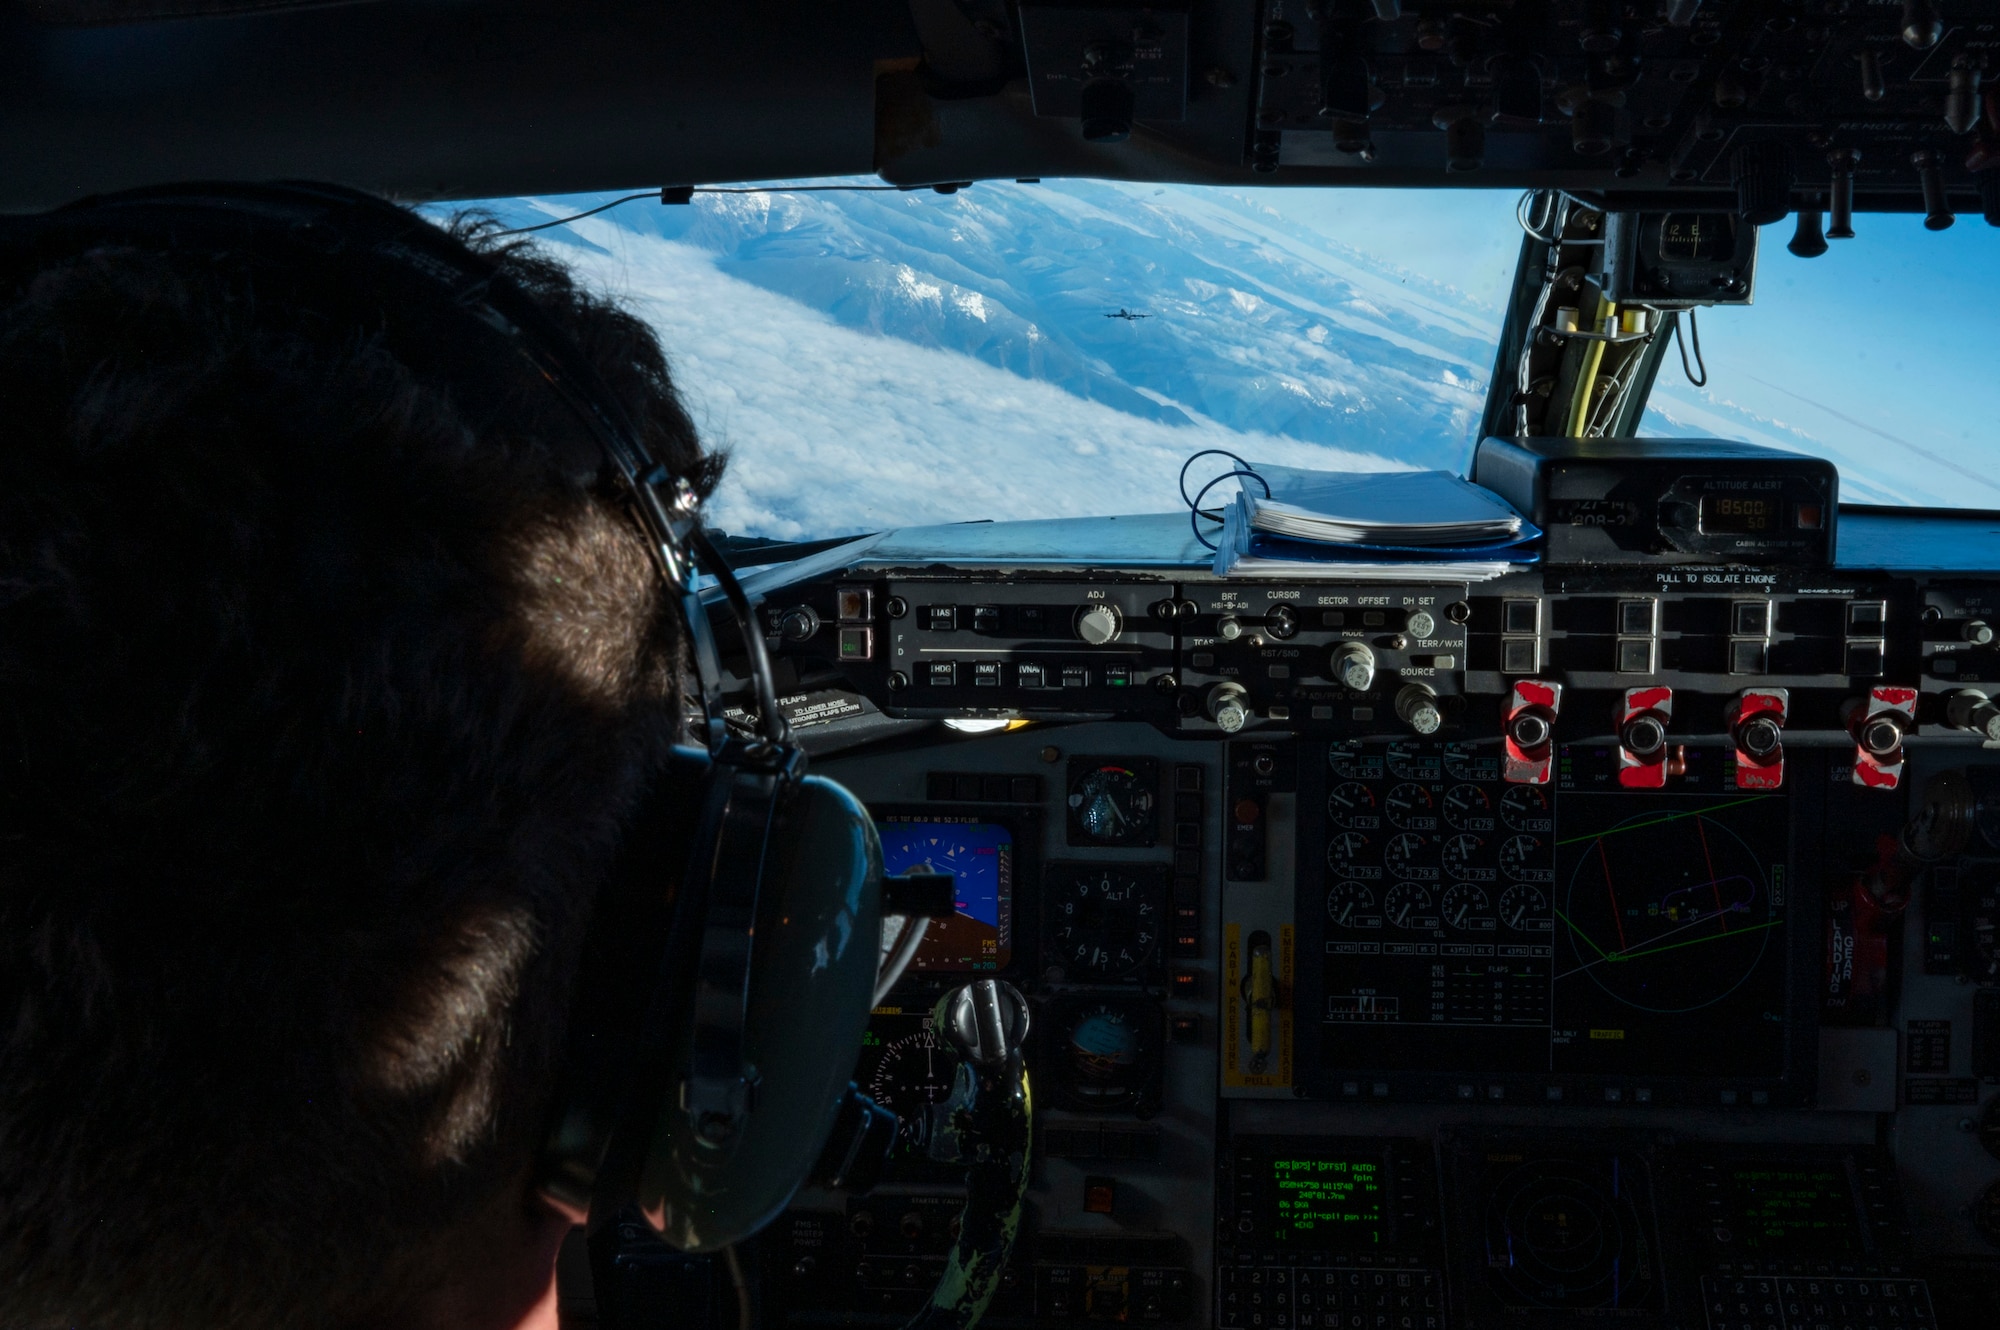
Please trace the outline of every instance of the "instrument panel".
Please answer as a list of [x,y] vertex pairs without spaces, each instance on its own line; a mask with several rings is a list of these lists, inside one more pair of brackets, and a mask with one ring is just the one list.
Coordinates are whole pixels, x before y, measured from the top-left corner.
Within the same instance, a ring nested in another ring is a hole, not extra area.
[[[763,1242],[761,1291],[784,1324],[889,1324],[917,1310],[941,1267],[958,1184],[927,1147],[956,1063],[927,1016],[938,993],[972,973],[1004,975],[1029,997],[1038,1158],[1020,1244],[988,1323],[1007,1328],[1119,1320],[1274,1330],[1618,1325],[1646,1330],[2000,1325],[2000,772],[1980,705],[2000,666],[1987,618],[2000,604],[1978,581],[1795,569],[1550,570],[1481,584],[1229,586],[1154,576],[854,567],[767,594],[776,649],[816,767],[854,789],[878,816],[889,866],[953,873],[958,905],[874,1019],[855,1079],[905,1122],[887,1182],[861,1198],[807,1193]],[[777,617],[800,603],[825,625],[805,642],[777,635]]]
[[1397,1097],[1675,1102],[1802,1102],[1808,1095],[1795,1001],[1810,1000],[1793,980],[1814,962],[1818,913],[1790,890],[1796,797],[1737,789],[1725,753],[1691,748],[1682,785],[1675,794],[1604,789],[1593,779],[1612,758],[1591,745],[1562,746],[1551,786],[1503,783],[1496,753],[1468,746],[1399,741],[1302,746],[1299,787],[1301,843],[1325,852],[1301,855],[1296,880],[1301,966],[1296,991],[1302,1053],[1297,1082],[1315,1096],[1354,1096],[1387,1078]]

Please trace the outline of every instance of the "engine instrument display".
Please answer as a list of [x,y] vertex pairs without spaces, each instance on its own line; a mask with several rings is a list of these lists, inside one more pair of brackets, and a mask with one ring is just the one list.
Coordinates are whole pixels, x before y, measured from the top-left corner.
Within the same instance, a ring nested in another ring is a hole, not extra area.
[[1619,790],[1601,769],[1616,753],[1564,751],[1554,786],[1507,785],[1448,746],[1331,744],[1323,760],[1302,762],[1302,809],[1326,809],[1324,820],[1302,819],[1298,908],[1306,963],[1300,998],[1317,1010],[1301,1038],[1321,1094],[1340,1093],[1361,1072],[1427,1075],[1424,1097],[1464,1096],[1466,1081],[1484,1098],[1494,1077],[1536,1077],[1535,1098],[1667,1102],[1693,1095],[1714,1103],[1766,1103],[1780,1084],[1800,1094],[1792,1002],[1795,942],[1790,867],[1791,807],[1786,796],[1728,789],[1717,754],[1692,754],[1691,793]]
[[955,879],[954,916],[932,921],[910,967],[911,971],[976,972],[1000,970],[1012,960],[1015,840],[1009,827],[969,818],[884,816],[877,819],[886,875],[919,872],[949,874]]

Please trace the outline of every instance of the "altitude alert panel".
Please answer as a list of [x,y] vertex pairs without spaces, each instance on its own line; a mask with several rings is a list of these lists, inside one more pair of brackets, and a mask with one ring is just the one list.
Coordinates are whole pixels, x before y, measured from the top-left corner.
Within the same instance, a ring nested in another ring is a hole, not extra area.
[[1555,784],[1544,787],[1505,784],[1486,752],[1465,744],[1328,744],[1301,761],[1297,915],[1301,943],[1297,1005],[1302,1081],[1315,1097],[1574,1104],[1765,1106],[1806,1101],[1814,1026],[1810,977],[1819,912],[1795,880],[1795,838],[1801,834],[1799,779],[1777,794],[1735,790],[1729,753],[1688,747],[1669,791],[1623,791],[1616,785],[1616,750],[1575,744],[1560,750]]

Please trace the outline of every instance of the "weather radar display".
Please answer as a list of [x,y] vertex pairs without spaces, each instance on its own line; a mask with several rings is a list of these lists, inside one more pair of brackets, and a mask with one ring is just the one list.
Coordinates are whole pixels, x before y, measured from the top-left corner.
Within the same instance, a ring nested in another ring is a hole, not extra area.
[[998,824],[968,820],[880,818],[879,823],[885,873],[893,875],[915,872],[950,874],[954,879],[954,916],[932,921],[911,966],[912,970],[950,972],[996,971],[1011,960],[1014,850],[1012,831]]

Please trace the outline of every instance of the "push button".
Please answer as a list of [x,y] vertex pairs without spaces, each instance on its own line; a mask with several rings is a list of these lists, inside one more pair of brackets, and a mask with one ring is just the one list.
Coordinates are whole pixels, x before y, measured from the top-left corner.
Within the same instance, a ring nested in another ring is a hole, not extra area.
[[1649,674],[1653,672],[1653,641],[1649,638],[1619,639],[1617,646],[1617,670],[1622,673]]
[[1652,600],[1620,601],[1618,608],[1620,634],[1630,636],[1651,636],[1654,631],[1655,606]]
[[1748,636],[1763,637],[1768,635],[1770,614],[1768,601],[1737,601],[1732,606],[1732,632],[1738,636]]
[[872,619],[872,590],[865,588],[839,588],[836,593],[837,617],[844,622],[866,622]]
[[1536,600],[1508,600],[1503,602],[1503,632],[1507,634],[1534,634],[1539,632],[1539,619],[1540,603]]

